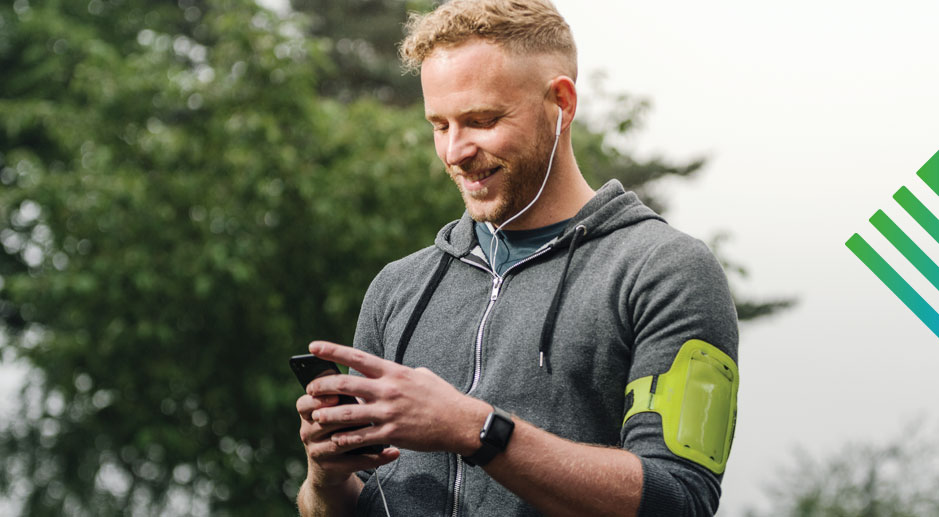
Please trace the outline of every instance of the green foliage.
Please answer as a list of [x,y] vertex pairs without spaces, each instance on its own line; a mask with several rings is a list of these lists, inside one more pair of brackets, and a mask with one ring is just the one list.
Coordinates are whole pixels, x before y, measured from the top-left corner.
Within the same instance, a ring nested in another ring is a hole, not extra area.
[[312,20],[311,28],[314,35],[329,42],[327,52],[334,66],[324,77],[321,83],[322,94],[348,101],[363,96],[374,97],[382,101],[402,105],[413,104],[421,101],[420,79],[414,75],[402,75],[397,56],[397,45],[403,37],[403,26],[409,12],[426,12],[439,2],[432,0],[348,0],[340,2],[333,0],[291,0],[292,8],[310,15]]
[[764,514],[752,509],[748,513],[748,517],[772,516],[777,517],[918,517],[939,514],[939,494],[935,491],[939,483],[939,444],[935,439],[935,434],[924,436],[919,426],[913,425],[885,444],[849,444],[822,459],[814,459],[803,451],[796,454],[794,461],[782,469],[768,490],[773,510]]
[[[18,72],[3,82],[0,107],[3,190],[0,194],[5,314],[15,332],[9,345],[43,373],[25,392],[24,415],[3,430],[0,457],[13,496],[25,497],[27,514],[115,514],[124,509],[160,514],[175,505],[210,501],[213,514],[292,514],[292,499],[305,470],[293,402],[301,392],[286,368],[286,359],[314,336],[349,342],[362,295],[372,277],[390,259],[428,244],[441,224],[460,212],[461,203],[438,165],[420,108],[388,108],[366,100],[344,105],[317,95],[317,81],[326,63],[316,40],[302,37],[309,21],[299,14],[283,21],[246,3],[214,2],[201,5],[200,38],[161,31],[185,23],[187,10],[170,6],[174,20],[144,25],[111,42],[95,14],[20,1],[16,10],[3,9],[3,69]],[[109,21],[147,5],[109,4]],[[141,17],[158,20],[165,12],[157,9]]]
[[[436,159],[413,77],[401,78],[392,54],[405,10],[425,3],[396,1],[295,2],[304,12],[281,17],[258,8],[251,0],[181,0],[177,3],[136,0],[20,0],[0,7],[0,267],[0,347],[4,361],[23,361],[33,368],[17,418],[0,424],[0,494],[21,502],[24,515],[201,514],[288,515],[305,467],[293,403],[300,393],[285,364],[314,337],[350,343],[360,301],[369,282],[384,264],[430,243],[439,226],[462,213],[461,200]],[[619,115],[600,128],[576,127],[577,152],[593,186],[615,176],[641,192],[657,177],[694,174],[703,162],[673,165],[664,160],[638,161],[608,143],[607,135],[631,132],[645,104],[623,101]],[[343,37],[355,52],[342,57]]]

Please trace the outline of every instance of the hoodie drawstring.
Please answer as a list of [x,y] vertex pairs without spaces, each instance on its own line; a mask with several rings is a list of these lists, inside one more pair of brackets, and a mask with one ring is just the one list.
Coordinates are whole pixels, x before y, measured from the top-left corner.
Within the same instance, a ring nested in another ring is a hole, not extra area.
[[[587,230],[584,225],[579,225],[574,228],[574,233],[569,244],[567,256],[552,301],[545,318],[540,339],[539,354],[539,366],[543,367],[548,354],[556,322],[560,301],[563,295],[563,289],[573,255],[582,237],[586,235]],[[430,280],[423,290],[399,340],[395,355],[395,362],[401,364],[404,354],[416,327],[437,287],[438,287],[452,260],[452,255],[444,252]]]
[[[564,285],[571,260],[574,252],[581,238],[586,234],[587,230],[584,225],[577,225],[574,230],[574,234],[570,242],[566,259],[555,293],[550,306],[546,315],[541,335],[539,351],[539,367],[543,367],[548,353],[552,338],[559,308],[559,304],[562,297]],[[547,370],[550,372],[550,363]]]
[[452,257],[449,253],[443,252],[440,260],[430,280],[423,290],[417,303],[409,318],[399,341],[395,354],[395,363],[402,364],[404,353],[408,345],[412,335],[432,296],[452,261]]

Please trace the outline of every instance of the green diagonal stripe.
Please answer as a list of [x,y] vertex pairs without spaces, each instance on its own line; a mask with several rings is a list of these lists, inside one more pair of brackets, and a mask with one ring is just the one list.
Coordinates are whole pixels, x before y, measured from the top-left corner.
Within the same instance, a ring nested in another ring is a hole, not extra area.
[[918,170],[917,175],[939,196],[939,151]]
[[904,208],[911,217],[939,243],[939,219],[934,215],[916,198],[914,194],[905,187],[901,187],[893,196],[900,206]]
[[854,234],[846,243],[847,247],[925,324],[939,338],[939,314],[858,234]]
[[935,287],[939,290],[939,268],[882,210],[878,210],[869,220],[879,232],[917,268]]

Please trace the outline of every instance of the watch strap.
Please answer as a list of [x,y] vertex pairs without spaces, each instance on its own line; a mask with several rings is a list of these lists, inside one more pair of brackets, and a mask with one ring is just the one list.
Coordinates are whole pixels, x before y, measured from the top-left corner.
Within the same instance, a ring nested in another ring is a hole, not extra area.
[[489,414],[483,427],[480,432],[480,438],[481,446],[476,452],[469,456],[464,456],[463,461],[472,466],[483,466],[490,462],[496,455],[505,450],[514,428],[514,424],[510,414],[494,406],[493,411]]

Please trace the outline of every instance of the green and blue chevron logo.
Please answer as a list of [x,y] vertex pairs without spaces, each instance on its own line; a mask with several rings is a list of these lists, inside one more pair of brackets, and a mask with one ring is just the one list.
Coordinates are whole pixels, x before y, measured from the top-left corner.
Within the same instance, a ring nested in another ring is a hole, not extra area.
[[[939,338],[939,313],[885,260],[856,232],[846,242],[846,246]],[[873,226],[937,289],[939,289],[939,266],[898,226],[880,209],[869,219]],[[893,195],[893,199],[934,239],[939,243],[939,219],[904,185]],[[915,174],[939,197],[939,151]]]

